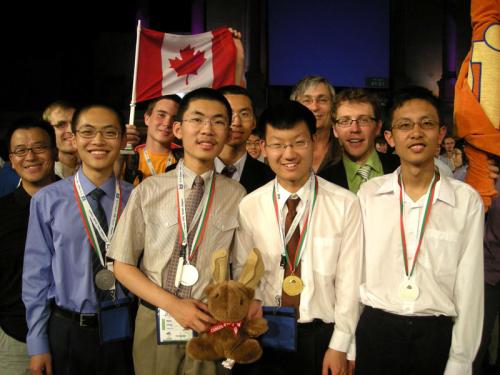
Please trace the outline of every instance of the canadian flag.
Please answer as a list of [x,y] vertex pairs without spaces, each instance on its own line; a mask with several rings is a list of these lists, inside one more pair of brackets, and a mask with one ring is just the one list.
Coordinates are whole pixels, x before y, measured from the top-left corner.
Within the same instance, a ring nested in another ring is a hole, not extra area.
[[186,93],[196,88],[205,87],[217,88],[226,85],[234,84],[235,80],[236,50],[231,32],[225,27],[208,32],[192,35],[178,35],[164,33],[140,27],[140,35],[138,39],[139,46],[138,50],[135,101],[139,102],[155,98],[163,95],[179,93]]

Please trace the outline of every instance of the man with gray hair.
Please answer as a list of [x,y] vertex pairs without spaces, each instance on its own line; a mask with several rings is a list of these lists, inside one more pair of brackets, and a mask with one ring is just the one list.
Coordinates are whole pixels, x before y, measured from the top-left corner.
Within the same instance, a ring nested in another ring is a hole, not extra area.
[[342,151],[338,141],[333,134],[334,117],[333,110],[333,102],[335,95],[335,91],[333,87],[324,77],[318,76],[306,76],[295,85],[290,96],[291,100],[298,101],[312,111],[316,119],[316,137],[313,156],[313,170],[318,173],[325,168],[340,161],[342,155]]

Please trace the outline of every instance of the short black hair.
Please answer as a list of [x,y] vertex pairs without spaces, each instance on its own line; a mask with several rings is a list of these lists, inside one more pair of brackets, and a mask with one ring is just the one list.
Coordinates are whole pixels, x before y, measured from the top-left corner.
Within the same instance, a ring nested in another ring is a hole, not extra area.
[[411,86],[400,89],[393,94],[388,106],[388,115],[389,125],[392,124],[394,112],[398,109],[402,107],[406,102],[417,99],[422,100],[427,102],[435,108],[438,114],[439,121],[442,126],[443,122],[443,116],[442,112],[441,103],[439,99],[428,89],[424,87],[418,86]]
[[187,94],[183,97],[178,110],[176,117],[176,121],[182,121],[184,115],[188,108],[190,103],[195,100],[207,100],[214,101],[218,102],[222,104],[226,107],[228,118],[228,123],[230,123],[232,116],[232,111],[229,103],[222,93],[214,89],[210,88],[200,88],[192,91]]
[[80,116],[85,112],[91,109],[96,108],[101,108],[106,109],[110,111],[116,115],[118,119],[121,132],[121,136],[124,136],[126,130],[124,117],[120,111],[112,105],[105,103],[92,103],[94,104],[89,104],[81,107],[77,109],[73,115],[71,123],[71,129],[73,133],[76,133],[76,129]]
[[49,137],[50,143],[50,147],[55,150],[56,146],[56,140],[54,128],[47,121],[31,118],[22,118],[17,120],[12,124],[7,133],[6,139],[9,152],[11,152],[11,140],[14,132],[20,129],[31,129],[38,128],[46,132]]
[[220,87],[217,91],[224,95],[241,95],[246,96],[252,103],[252,99],[247,89],[243,87],[236,85],[228,85],[226,86]]
[[316,119],[313,113],[306,107],[297,101],[289,100],[265,109],[259,119],[257,127],[265,139],[267,127],[268,125],[276,129],[293,129],[299,122],[304,121],[308,127],[311,137],[316,133]]
[[154,99],[149,102],[145,113],[150,116],[156,104],[157,103],[162,100],[169,100],[173,101],[179,105],[180,105],[181,101],[182,100],[180,96],[176,94],[171,94],[167,95],[164,95],[160,97]]
[[387,142],[384,136],[381,135],[377,135],[379,136],[376,136],[375,140],[375,144],[387,144]]

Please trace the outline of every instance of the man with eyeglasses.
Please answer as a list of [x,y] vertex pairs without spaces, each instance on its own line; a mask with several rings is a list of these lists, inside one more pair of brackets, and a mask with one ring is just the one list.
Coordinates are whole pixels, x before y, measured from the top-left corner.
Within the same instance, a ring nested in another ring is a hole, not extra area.
[[336,96],[334,104],[335,119],[334,134],[338,138],[343,149],[342,160],[319,173],[320,176],[355,193],[359,190],[361,184],[374,177],[389,173],[395,170],[399,164],[398,156],[376,152],[375,140],[382,127],[381,112],[378,98],[373,94],[363,89],[345,89]]
[[58,152],[58,157],[55,166],[55,172],[60,178],[64,178],[73,175],[76,171],[78,160],[78,155],[73,143],[73,134],[71,130],[71,123],[72,117],[75,111],[75,107],[71,104],[62,100],[58,100],[47,106],[43,113],[42,118],[53,126],[56,136],[56,141]]
[[257,128],[253,129],[246,143],[246,148],[248,155],[249,155],[255,159],[259,160],[261,162],[265,163],[265,159],[261,149],[261,135]]
[[402,166],[390,174],[375,178],[363,184],[358,193],[363,217],[365,245],[363,265],[364,273],[360,293],[364,309],[359,321],[356,334],[356,374],[436,374],[456,375],[472,373],[472,364],[481,339],[483,311],[483,247],[484,215],[481,197],[472,187],[460,181],[442,175],[434,162],[434,155],[447,130],[442,124],[438,99],[426,88],[412,87],[396,92],[389,108],[390,130],[384,132],[388,143],[397,150]]
[[128,199],[133,185],[119,181],[114,177],[113,166],[126,142],[124,122],[117,111],[105,105],[90,105],[76,111],[72,120],[73,144],[81,159],[82,164],[76,174],[42,189],[32,198],[24,262],[22,295],[25,306],[28,326],[27,344],[32,374],[132,374],[130,318],[129,307],[130,295],[115,279],[111,262],[107,256],[107,250],[119,217]]
[[335,91],[333,87],[324,77],[318,76],[306,76],[296,84],[291,93],[290,99],[299,102],[308,108],[314,115],[316,119],[316,139],[314,148],[313,161],[312,167],[315,173],[319,173],[329,166],[335,164],[341,159],[342,151],[338,141],[335,137],[332,130],[334,123],[334,117],[333,104],[335,97]]
[[121,219],[112,242],[109,255],[113,258],[117,278],[140,299],[134,338],[134,366],[136,375],[189,373],[194,374],[216,374],[215,362],[194,360],[186,356],[186,342],[193,336],[193,332],[205,332],[216,321],[208,314],[203,292],[211,279],[210,262],[213,252],[221,248],[229,249],[237,223],[237,207],[245,192],[241,184],[214,171],[214,160],[228,140],[231,117],[231,107],[223,95],[213,89],[201,88],[188,93],[181,102],[173,129],[174,135],[183,141],[184,155],[174,170],[147,179],[136,187]]
[[43,187],[55,182],[54,165],[57,150],[55,146],[56,142],[53,128],[48,123],[38,120],[22,120],[11,127],[8,132],[7,137],[9,156],[13,168],[21,178],[21,182],[16,190],[0,199],[0,238],[2,259],[0,263],[0,368],[3,374],[28,374],[29,358],[26,346],[27,325],[25,308],[21,298],[21,292],[23,261],[29,214],[29,206],[32,196]]
[[262,359],[254,365],[242,365],[235,367],[234,373],[279,374],[343,374],[347,372],[346,354],[354,340],[354,333],[359,314],[359,286],[361,279],[361,258],[363,241],[361,215],[358,202],[354,194],[315,175],[312,169],[316,128],[316,120],[312,112],[296,101],[290,101],[266,109],[259,119],[259,126],[264,136],[263,151],[276,175],[275,179],[245,197],[239,206],[239,224],[233,247],[233,263],[236,277],[240,272],[250,250],[255,247],[261,251],[264,261],[265,270],[250,308],[249,316],[263,316],[263,306],[294,308],[298,320],[295,352],[279,350],[275,347],[265,347]]
[[245,88],[238,86],[226,86],[217,90],[223,94],[230,104],[233,113],[228,141],[218,156],[215,160],[215,167],[217,172],[225,175],[239,182],[244,186],[248,194],[272,179],[274,175],[270,168],[265,164],[258,161],[248,155],[246,148],[246,143],[256,125],[256,121],[250,96]]

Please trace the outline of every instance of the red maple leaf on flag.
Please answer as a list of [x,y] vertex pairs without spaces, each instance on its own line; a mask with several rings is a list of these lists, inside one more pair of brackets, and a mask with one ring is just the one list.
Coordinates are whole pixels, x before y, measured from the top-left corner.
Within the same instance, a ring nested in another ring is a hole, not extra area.
[[204,56],[204,52],[196,51],[189,45],[180,51],[180,60],[177,56],[175,59],[169,59],[170,65],[176,72],[178,77],[186,74],[186,85],[188,85],[188,78],[190,74],[197,74],[198,69],[203,65],[206,60]]

